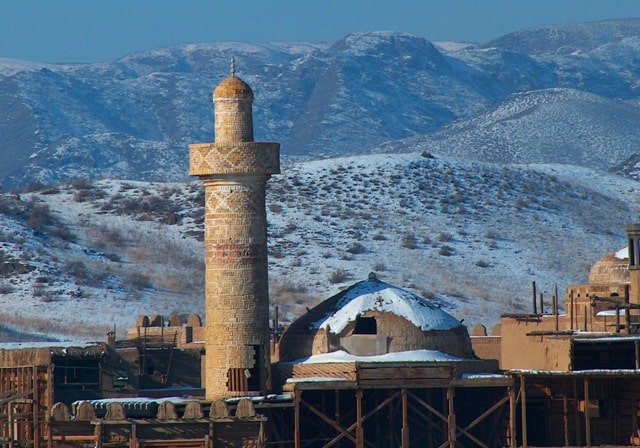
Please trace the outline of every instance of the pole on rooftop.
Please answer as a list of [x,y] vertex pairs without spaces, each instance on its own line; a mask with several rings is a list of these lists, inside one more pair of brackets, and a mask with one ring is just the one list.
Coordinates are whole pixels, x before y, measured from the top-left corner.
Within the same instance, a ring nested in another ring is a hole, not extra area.
[[574,293],[572,289],[570,292],[570,310],[569,308],[570,316],[570,330],[574,330]]

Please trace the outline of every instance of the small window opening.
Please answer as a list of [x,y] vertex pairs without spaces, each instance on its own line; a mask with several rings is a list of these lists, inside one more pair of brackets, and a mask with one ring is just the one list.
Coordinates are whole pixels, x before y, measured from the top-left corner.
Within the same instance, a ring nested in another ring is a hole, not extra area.
[[253,345],[254,355],[253,359],[254,363],[252,368],[248,370],[248,391],[260,391],[261,380],[260,377],[260,361],[262,354],[261,345]]
[[354,329],[353,334],[373,334],[373,335],[377,334],[377,325],[375,317],[362,317],[358,316],[356,320],[355,328]]
[[127,385],[129,380],[128,375],[126,371],[122,370],[123,371],[114,371],[112,376],[113,386],[115,388],[125,388]]

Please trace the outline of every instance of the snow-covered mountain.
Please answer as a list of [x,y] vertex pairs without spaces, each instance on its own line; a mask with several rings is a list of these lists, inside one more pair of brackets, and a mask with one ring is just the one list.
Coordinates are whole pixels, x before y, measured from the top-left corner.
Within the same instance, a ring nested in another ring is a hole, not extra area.
[[[554,151],[588,164],[599,157],[583,157],[606,146],[620,148],[601,162],[610,166],[620,163],[638,149],[636,144],[618,145],[633,133],[628,124],[637,120],[640,88],[640,18],[573,25],[560,25],[521,31],[482,45],[433,44],[422,37],[390,32],[354,33],[332,44],[295,43],[263,44],[235,43],[190,44],[157,49],[131,55],[115,61],[95,64],[56,65],[0,59],[0,182],[5,190],[37,181],[52,183],[81,177],[176,181],[187,177],[187,144],[213,140],[211,90],[228,74],[230,57],[236,55],[238,73],[256,92],[255,117],[257,140],[282,142],[283,155],[307,159],[357,153],[384,142],[423,136],[442,141],[443,133],[464,129],[464,144],[501,147],[510,146],[504,160],[513,160],[548,161],[541,156]],[[611,120],[619,124],[603,133],[597,126],[583,126],[577,136],[571,122],[557,124],[561,107],[572,109],[576,119],[597,122],[612,109]],[[478,117],[495,115],[500,110],[502,124],[491,129]],[[542,130],[530,146],[530,129]],[[455,126],[430,136],[446,125],[455,122]],[[571,141],[573,145],[556,147],[557,142]],[[468,147],[467,156],[482,152]],[[538,103],[543,113],[534,113]]]
[[640,150],[640,106],[627,101],[608,98],[581,91],[565,89],[545,89],[514,94],[474,115],[455,121],[429,134],[382,144],[368,150],[372,152],[403,152],[419,150],[471,160],[499,163],[557,163],[606,169],[620,163]]
[[120,335],[137,314],[203,313],[202,189],[196,181],[187,181],[187,144],[213,140],[211,90],[228,74],[230,57],[234,54],[239,75],[255,89],[254,118],[257,140],[282,142],[283,174],[270,180],[268,193],[271,296],[286,320],[374,270],[381,279],[411,289],[437,302],[466,323],[493,324],[501,313],[528,310],[531,280],[549,297],[556,283],[561,294],[567,284],[584,282],[593,261],[624,244],[623,225],[636,220],[640,210],[640,150],[640,19],[527,29],[485,44],[432,43],[421,37],[387,32],[352,34],[333,44],[297,43],[261,44],[235,43],[195,44],[156,49],[101,64],[56,65],[0,59],[0,204],[0,323],[31,331],[99,337],[116,324]]
[[[556,283],[561,295],[567,284],[584,283],[592,262],[625,244],[623,225],[637,218],[640,207],[640,183],[590,169],[556,165],[496,165],[414,154],[370,155],[284,165],[282,174],[270,179],[267,197],[271,301],[285,321],[374,271],[381,279],[413,290],[434,301],[467,324],[494,324],[501,313],[529,310],[531,281],[535,281],[549,303]],[[100,337],[115,325],[120,336],[139,314],[203,313],[204,300],[203,227],[202,192],[199,182],[157,183],[102,180],[93,182],[75,181],[69,184],[0,195],[0,288],[1,324],[43,332]]]

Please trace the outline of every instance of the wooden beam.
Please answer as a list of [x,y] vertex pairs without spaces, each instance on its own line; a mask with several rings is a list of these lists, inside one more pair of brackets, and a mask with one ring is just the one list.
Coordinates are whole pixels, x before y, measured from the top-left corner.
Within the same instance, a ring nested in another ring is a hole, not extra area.
[[402,403],[402,422],[401,445],[402,448],[409,448],[409,430],[408,423],[407,400],[407,391],[404,387],[401,391]]
[[321,419],[335,429],[339,434],[327,444],[324,445],[323,448],[327,448],[331,446],[344,437],[348,438],[350,440],[357,445],[356,439],[350,432],[355,425],[355,424],[350,427],[352,429],[346,428],[346,429],[332,420],[317,409],[309,403],[301,401],[302,404]]
[[[358,420],[362,423],[375,414],[394,400],[400,393],[400,391],[397,391],[390,396],[381,403],[377,405],[374,409],[359,419]],[[347,437],[355,443],[355,439],[351,436],[350,432],[354,430],[358,425],[358,421],[357,421],[347,428],[339,432],[346,434],[339,434],[333,439],[328,443],[323,446],[323,448],[328,448],[332,446],[344,437]],[[375,448],[375,446],[368,442],[364,441],[367,445]],[[329,418],[324,416],[316,410],[321,418]],[[312,408],[310,404],[303,402],[307,407]]]
[[[430,418],[433,414],[425,414],[413,404],[409,403],[408,407],[412,410],[412,413],[425,420],[427,427],[437,431],[442,435],[442,427],[438,425]],[[433,437],[434,431],[428,431],[429,435]],[[433,446],[433,442],[429,442],[428,446]]]
[[506,395],[470,423],[464,428],[461,428],[457,434],[456,437],[460,435],[465,435],[474,441],[480,446],[484,448],[490,448],[470,433],[468,431],[479,423],[506,403],[511,398],[507,395]]
[[448,420],[447,416],[441,413],[423,400],[416,396],[413,392],[409,391],[409,395],[416,401],[428,410],[439,418],[444,422],[446,423]]
[[362,423],[362,404],[363,390],[360,388],[356,388],[356,411],[357,415],[356,428],[356,448],[364,448],[364,437]]

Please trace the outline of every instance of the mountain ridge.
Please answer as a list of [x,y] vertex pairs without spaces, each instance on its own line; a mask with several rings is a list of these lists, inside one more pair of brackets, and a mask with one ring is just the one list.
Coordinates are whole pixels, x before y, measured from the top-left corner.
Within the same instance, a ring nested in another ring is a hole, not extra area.
[[[254,88],[256,99],[254,105],[256,139],[282,142],[283,157],[302,160],[358,153],[384,142],[430,134],[453,122],[466,119],[508,99],[510,95],[529,91],[562,88],[592,93],[604,98],[637,101],[640,96],[640,39],[635,32],[640,25],[634,21],[621,21],[613,39],[585,52],[531,54],[495,40],[492,45],[438,46],[422,37],[392,32],[353,33],[334,43],[221,43],[176,45],[128,55],[111,62],[64,65],[40,64],[0,60],[0,109],[9,118],[0,124],[0,182],[5,189],[26,185],[33,180],[48,183],[67,181],[79,175],[92,178],[113,177],[137,180],[180,180],[186,178],[187,169],[184,154],[189,143],[213,140],[211,90],[229,71],[229,58],[235,54],[239,75]],[[585,30],[599,25],[583,24],[577,32],[572,25],[553,27],[578,42]],[[536,38],[534,30],[521,32],[520,39]],[[547,122],[539,122],[537,128],[551,125]],[[606,25],[613,29],[617,21]]]

